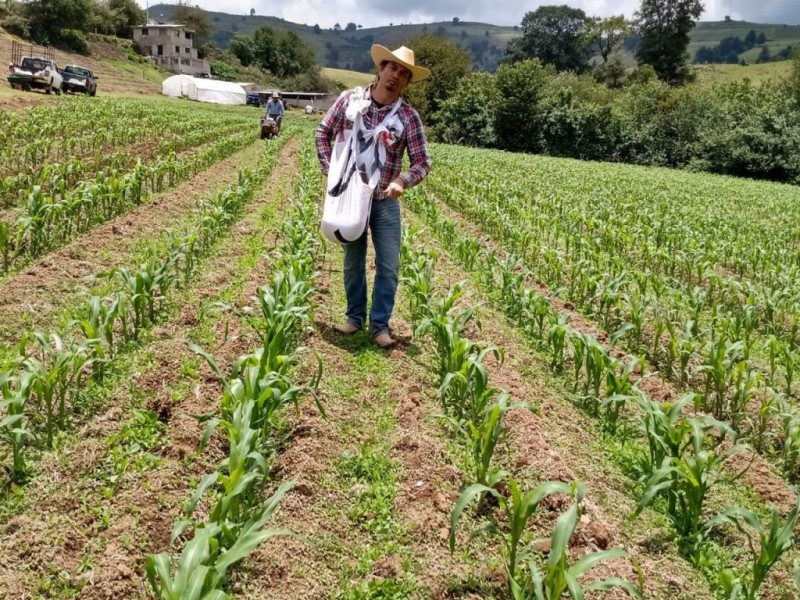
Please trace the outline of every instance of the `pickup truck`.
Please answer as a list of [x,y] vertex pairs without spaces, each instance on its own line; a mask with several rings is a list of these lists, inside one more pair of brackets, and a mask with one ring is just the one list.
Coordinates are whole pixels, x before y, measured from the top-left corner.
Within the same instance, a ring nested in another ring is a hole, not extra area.
[[62,76],[63,80],[62,87],[62,91],[67,92],[84,94],[88,96],[95,96],[97,89],[97,78],[90,69],[74,65],[66,65],[62,71]]
[[8,79],[12,87],[28,91],[35,89],[43,89],[47,95],[55,91],[57,95],[61,93],[62,77],[54,59],[26,56],[21,58],[20,65],[11,64]]

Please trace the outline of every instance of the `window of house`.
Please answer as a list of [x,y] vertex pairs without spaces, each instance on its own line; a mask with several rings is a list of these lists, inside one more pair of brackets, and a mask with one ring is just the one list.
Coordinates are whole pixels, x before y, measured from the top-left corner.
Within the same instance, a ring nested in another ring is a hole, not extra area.
[[187,54],[191,54],[191,48],[189,47],[185,47],[184,50],[185,53]]
[[163,47],[162,45],[158,45],[157,48],[157,54],[158,56],[162,56],[163,54]]
[[149,34],[149,32],[147,28],[143,28],[142,31],[142,36],[148,36]]
[[191,33],[189,32],[185,32],[185,39],[190,40],[191,38]]
[[180,54],[180,48],[179,46],[175,46],[175,52],[176,54]]

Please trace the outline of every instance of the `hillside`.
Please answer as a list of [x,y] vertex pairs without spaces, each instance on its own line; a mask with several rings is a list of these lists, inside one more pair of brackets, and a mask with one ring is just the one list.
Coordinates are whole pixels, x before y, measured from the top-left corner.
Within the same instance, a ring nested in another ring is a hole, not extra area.
[[[361,28],[351,31],[315,28],[313,24],[298,24],[276,17],[257,15],[239,15],[208,11],[214,26],[211,38],[223,49],[235,34],[248,35],[265,25],[294,31],[315,49],[318,63],[327,67],[366,72],[373,68],[368,51],[373,42],[393,47],[411,37],[424,33],[437,33],[470,50],[474,69],[494,71],[509,41],[519,34],[518,28],[473,22],[454,23],[449,21],[420,24],[391,24],[381,27]],[[765,34],[768,40],[766,45],[773,55],[788,45],[800,45],[800,25],[762,24],[743,21],[709,21],[699,23],[691,35],[689,50],[690,57],[702,46],[714,46],[723,38],[733,36],[744,38],[751,29]],[[174,5],[159,4],[150,7],[150,17],[169,19]],[[759,45],[742,55],[750,62],[754,62],[760,50]],[[626,63],[635,64],[631,51],[625,53]]]
[[[77,64],[93,70],[98,79],[98,95],[104,95],[111,93],[117,95],[160,94],[160,82],[166,75],[148,63],[130,60],[123,47],[109,38],[105,41],[99,37],[89,43],[91,55],[87,56],[56,50],[55,55],[59,67],[69,64]],[[30,43],[8,33],[0,27],[0,56],[5,62],[10,58],[12,41],[28,45]],[[38,97],[40,94],[29,94],[30,98]],[[9,89],[3,79],[4,89]]]

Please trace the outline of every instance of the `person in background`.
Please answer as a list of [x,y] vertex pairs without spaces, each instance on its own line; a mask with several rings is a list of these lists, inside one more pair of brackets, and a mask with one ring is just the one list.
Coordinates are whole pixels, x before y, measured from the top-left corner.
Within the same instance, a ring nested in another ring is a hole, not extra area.
[[275,120],[279,127],[280,127],[282,119],[285,113],[285,109],[278,93],[274,91],[271,98],[266,105],[266,112],[267,116]]
[[[368,103],[362,115],[364,126],[373,130],[393,113],[395,101],[401,100],[394,116],[402,125],[402,130],[387,151],[379,182],[373,193],[368,225],[376,255],[376,270],[369,321],[369,330],[372,340],[382,348],[389,348],[397,342],[389,333],[389,320],[392,315],[398,282],[401,240],[401,218],[399,198],[405,190],[421,182],[429,173],[431,164],[425,133],[418,112],[400,96],[409,83],[426,79],[431,71],[415,64],[414,51],[404,46],[392,51],[375,43],[370,54],[379,72],[378,79],[365,90],[357,88],[343,92],[321,122],[316,132],[316,146],[322,172],[327,176],[330,165],[333,141],[342,138],[345,131],[353,127],[353,123],[347,119],[346,112],[351,100]],[[367,234],[366,230],[360,239],[344,245],[344,284],[347,300],[346,321],[334,328],[340,333],[351,334],[363,329],[367,315],[367,285],[366,276]],[[409,169],[402,172],[403,155],[407,152],[410,162]]]

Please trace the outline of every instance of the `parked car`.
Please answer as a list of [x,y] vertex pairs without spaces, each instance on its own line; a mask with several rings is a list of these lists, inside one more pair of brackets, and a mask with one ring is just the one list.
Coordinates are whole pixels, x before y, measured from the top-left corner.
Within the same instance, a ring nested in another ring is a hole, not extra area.
[[259,93],[247,93],[246,100],[246,105],[253,105],[259,107],[261,106],[261,98]]
[[78,93],[90,96],[95,96],[97,89],[97,78],[90,69],[74,65],[67,65],[62,72],[62,90],[65,92]]
[[53,92],[60,95],[62,87],[62,77],[56,64],[53,59],[34,56],[23,56],[18,64],[11,63],[7,79],[12,87],[27,91],[34,89],[44,90],[47,95]]

